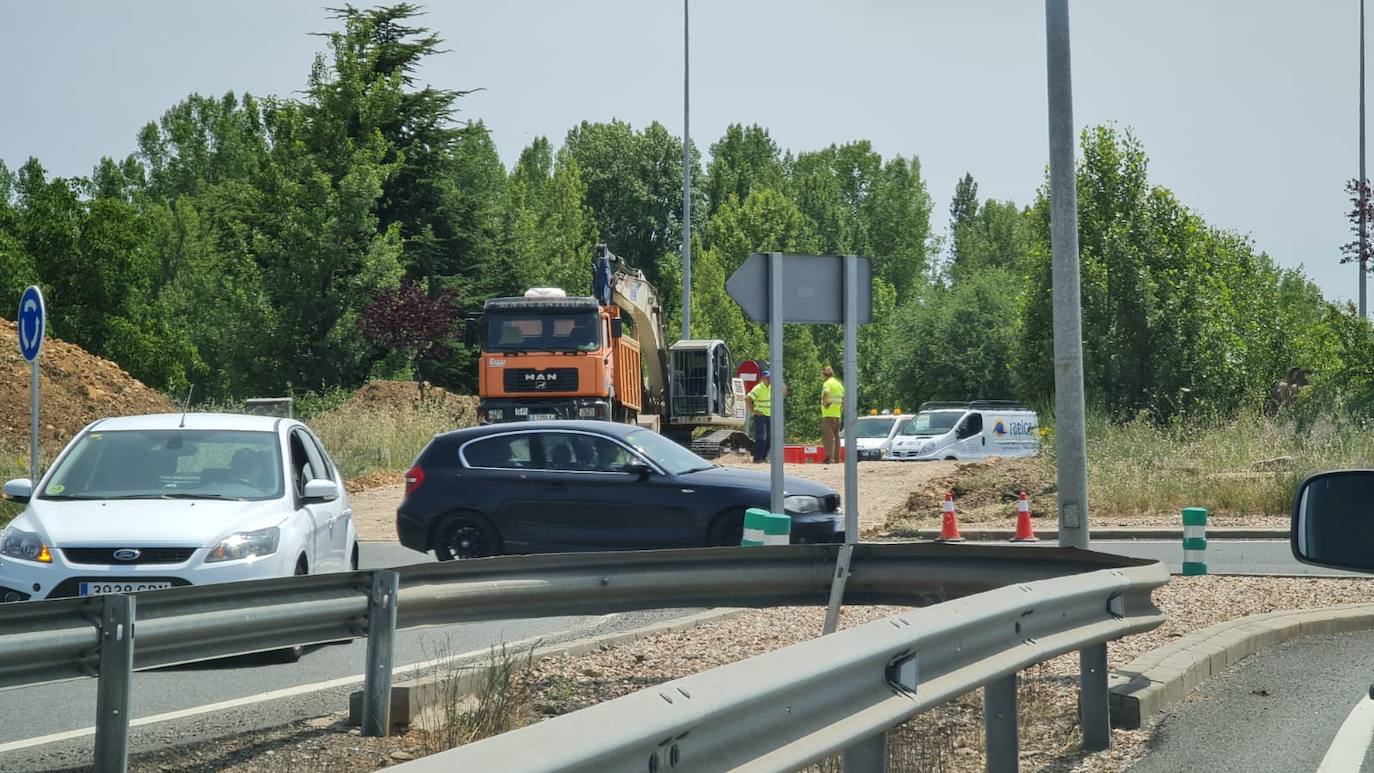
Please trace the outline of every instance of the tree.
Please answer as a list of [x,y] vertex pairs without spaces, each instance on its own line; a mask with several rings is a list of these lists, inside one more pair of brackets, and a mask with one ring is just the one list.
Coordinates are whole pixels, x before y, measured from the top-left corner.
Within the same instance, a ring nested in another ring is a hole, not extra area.
[[454,332],[456,314],[453,294],[446,291],[431,295],[423,286],[411,279],[395,286],[385,287],[378,291],[358,321],[358,328],[370,342],[389,351],[389,355],[406,363],[417,385],[420,399],[424,400],[424,381],[421,369],[422,362],[440,351]]
[[963,251],[960,242],[960,230],[971,222],[978,212],[979,202],[976,182],[970,173],[966,173],[957,183],[951,201],[949,230],[950,234],[951,260],[958,260]]
[[[1370,233],[1374,225],[1374,200],[1371,200],[1371,190],[1368,181],[1361,181],[1357,179],[1350,179],[1344,188],[1349,196],[1351,207],[1347,214],[1355,240],[1342,245],[1342,257],[1339,263],[1360,262],[1362,259],[1367,267],[1374,256],[1374,233]],[[1360,237],[1362,223],[1366,236],[1362,255]]]
[[711,161],[707,168],[705,191],[707,206],[704,219],[709,219],[731,194],[743,202],[754,189],[783,190],[785,185],[785,171],[778,147],[766,129],[755,124],[748,127],[733,123],[728,127],[724,136],[710,147]]

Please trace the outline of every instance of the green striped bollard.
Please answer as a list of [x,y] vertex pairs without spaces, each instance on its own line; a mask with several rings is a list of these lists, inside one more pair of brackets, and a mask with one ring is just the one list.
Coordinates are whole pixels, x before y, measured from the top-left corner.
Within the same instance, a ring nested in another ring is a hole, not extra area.
[[1187,576],[1207,575],[1207,566],[1205,561],[1207,509],[1199,507],[1189,507],[1182,510],[1183,528],[1183,552],[1182,575]]
[[773,545],[790,545],[790,517],[784,514],[775,514],[760,508],[746,509],[741,546]]

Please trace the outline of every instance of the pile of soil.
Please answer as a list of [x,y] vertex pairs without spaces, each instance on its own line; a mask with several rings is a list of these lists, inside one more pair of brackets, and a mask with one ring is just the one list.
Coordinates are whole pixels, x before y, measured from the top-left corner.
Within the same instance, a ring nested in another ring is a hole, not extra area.
[[[112,362],[91,354],[77,346],[50,337],[45,343],[40,359],[40,443],[46,449],[54,452],[90,422],[102,417],[168,412],[176,407],[164,396],[141,383]],[[12,448],[27,447],[30,433],[30,365],[19,355],[17,326],[14,322],[0,319],[0,446]]]
[[961,522],[966,519],[974,521],[995,520],[1014,515],[1019,492],[1025,491],[1034,504],[1032,515],[1056,512],[1054,503],[1057,490],[1054,470],[1038,458],[1007,459],[995,457],[984,460],[958,464],[953,475],[933,479],[910,494],[907,504],[908,515],[918,518],[938,517],[946,492],[953,493]]
[[467,420],[457,426],[475,423],[478,398],[474,396],[457,394],[433,385],[425,385],[423,392],[424,396],[421,402],[421,392],[414,381],[374,380],[361,387],[339,410],[372,410],[393,411],[438,405],[448,410],[460,421]]

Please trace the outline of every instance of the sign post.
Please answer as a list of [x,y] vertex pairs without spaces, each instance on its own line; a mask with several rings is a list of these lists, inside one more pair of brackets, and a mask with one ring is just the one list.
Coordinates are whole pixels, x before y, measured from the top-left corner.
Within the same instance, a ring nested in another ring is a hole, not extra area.
[[38,359],[42,349],[46,331],[46,315],[43,297],[40,288],[30,285],[21,296],[17,319],[19,348],[22,356],[31,364],[31,434],[30,479],[36,488],[38,481],[39,457],[39,372]]
[[[844,324],[844,375],[843,434],[852,439],[857,410],[857,326],[872,321],[872,273],[869,258],[753,253],[726,282],[727,292],[755,322],[768,322],[771,356],[770,371],[774,383],[783,385],[783,323]],[[845,542],[838,555],[824,632],[834,632],[849,570],[850,557],[858,538],[858,518],[857,447],[845,454]],[[774,399],[770,436],[772,445],[778,449],[771,459],[771,508],[774,513],[784,513],[783,466],[781,447],[784,420],[783,399]]]

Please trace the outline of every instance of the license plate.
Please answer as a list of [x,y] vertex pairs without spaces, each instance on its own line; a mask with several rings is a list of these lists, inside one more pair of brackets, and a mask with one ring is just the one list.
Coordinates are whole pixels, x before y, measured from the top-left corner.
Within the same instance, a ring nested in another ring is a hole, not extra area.
[[556,414],[529,414],[529,420],[533,421],[546,420],[552,420],[556,419]]
[[142,591],[170,588],[173,584],[169,581],[160,581],[158,582],[85,582],[79,583],[79,596],[85,596],[120,593],[130,593]]

